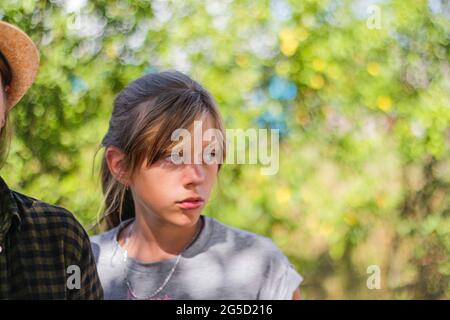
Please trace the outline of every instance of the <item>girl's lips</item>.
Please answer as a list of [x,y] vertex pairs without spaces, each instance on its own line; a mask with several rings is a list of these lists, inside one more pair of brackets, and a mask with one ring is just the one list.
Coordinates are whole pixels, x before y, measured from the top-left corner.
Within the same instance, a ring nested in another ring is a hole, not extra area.
[[204,200],[197,200],[193,201],[187,201],[177,202],[177,204],[180,208],[185,209],[194,209],[202,206],[204,202]]

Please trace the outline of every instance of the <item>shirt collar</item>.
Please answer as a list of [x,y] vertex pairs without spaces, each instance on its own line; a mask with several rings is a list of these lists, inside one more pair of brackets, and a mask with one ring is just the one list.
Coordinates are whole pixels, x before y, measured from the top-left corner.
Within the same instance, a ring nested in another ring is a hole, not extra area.
[[19,226],[21,222],[21,219],[16,201],[11,190],[9,188],[0,175],[0,234],[3,234],[3,236],[8,232],[10,227],[12,223],[12,219],[16,219]]

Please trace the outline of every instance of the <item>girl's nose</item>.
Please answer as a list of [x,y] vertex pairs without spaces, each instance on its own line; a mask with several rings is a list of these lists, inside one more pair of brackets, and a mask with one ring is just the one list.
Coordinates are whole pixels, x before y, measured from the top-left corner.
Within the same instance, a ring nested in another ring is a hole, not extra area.
[[185,165],[184,182],[185,186],[202,184],[201,183],[204,181],[205,177],[205,173],[202,164],[187,164]]

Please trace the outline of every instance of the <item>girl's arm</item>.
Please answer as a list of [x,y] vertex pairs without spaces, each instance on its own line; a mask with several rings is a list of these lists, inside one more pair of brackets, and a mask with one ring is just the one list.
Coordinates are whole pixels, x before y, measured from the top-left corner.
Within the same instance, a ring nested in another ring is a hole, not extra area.
[[292,300],[301,300],[301,298],[300,289],[298,288],[294,291]]

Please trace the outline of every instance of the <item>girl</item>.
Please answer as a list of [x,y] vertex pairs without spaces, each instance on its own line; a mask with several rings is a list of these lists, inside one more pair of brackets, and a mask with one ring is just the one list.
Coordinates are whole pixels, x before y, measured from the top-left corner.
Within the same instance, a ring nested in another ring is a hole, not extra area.
[[[108,131],[101,144],[105,149],[101,170],[102,184],[105,199],[103,216],[99,223],[109,231],[91,238],[93,249],[106,299],[298,299],[302,278],[293,268],[287,259],[270,239],[225,225],[218,221],[202,214],[216,180],[225,153],[224,132],[221,116],[210,94],[199,84],[180,72],[163,72],[145,75],[133,82],[116,97]],[[213,142],[208,145],[202,142],[201,151],[195,148],[196,124],[200,124],[203,133],[212,128],[220,133]],[[192,134],[183,136],[183,150],[174,152],[181,145],[174,142],[173,133],[181,128]],[[179,162],[175,155],[188,161]]]

